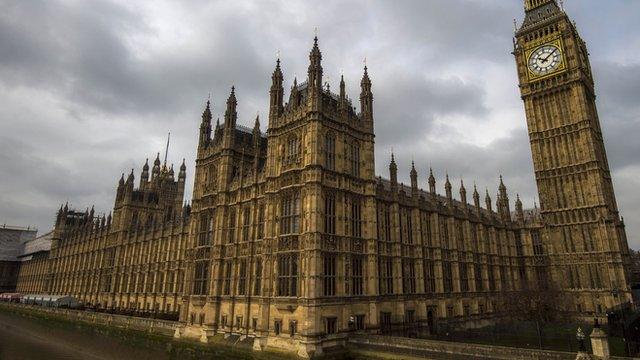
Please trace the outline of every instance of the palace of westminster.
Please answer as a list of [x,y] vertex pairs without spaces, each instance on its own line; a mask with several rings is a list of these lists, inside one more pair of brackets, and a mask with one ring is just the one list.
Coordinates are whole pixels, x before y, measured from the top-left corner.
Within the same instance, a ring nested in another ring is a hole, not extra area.
[[586,45],[563,9],[553,0],[525,0],[526,19],[516,33],[513,48],[526,116],[541,209],[524,210],[519,198],[513,206],[501,177],[496,200],[473,189],[444,181],[445,195],[438,195],[433,173],[422,180],[412,165],[409,185],[398,184],[398,167],[392,155],[387,178],[377,176],[374,167],[374,97],[366,66],[361,81],[359,112],[346,94],[343,78],[336,94],[323,85],[322,57],[316,37],[310,53],[307,80],[293,85],[286,99],[279,59],[272,74],[267,132],[262,133],[257,117],[253,129],[238,125],[234,88],[227,99],[223,123],[212,121],[211,104],[207,102],[200,123],[192,203],[184,206],[186,171],[184,162],[177,173],[158,158],[151,164],[145,163],[138,183],[132,173],[118,181],[113,214],[97,217],[93,211],[76,211],[65,206],[57,214],[50,248],[33,253],[19,268],[17,292],[73,295],[86,304],[102,308],[178,313],[183,325],[176,336],[206,339],[220,333],[245,335],[254,338],[254,348],[286,348],[304,357],[322,353],[322,349],[339,344],[353,331],[383,332],[401,324],[432,329],[439,324],[462,324],[490,320],[500,315],[501,298],[525,289],[559,289],[568,300],[565,311],[584,317],[602,316],[609,309],[632,300],[629,284],[630,259],[624,225],[618,211],[595,102],[594,84]]

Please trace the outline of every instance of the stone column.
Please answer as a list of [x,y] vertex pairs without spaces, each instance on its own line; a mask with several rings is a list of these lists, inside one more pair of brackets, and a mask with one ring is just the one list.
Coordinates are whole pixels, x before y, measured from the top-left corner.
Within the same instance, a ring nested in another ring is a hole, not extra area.
[[610,359],[610,354],[607,334],[600,328],[599,324],[596,318],[592,333],[590,335],[591,342],[593,355],[598,359]]

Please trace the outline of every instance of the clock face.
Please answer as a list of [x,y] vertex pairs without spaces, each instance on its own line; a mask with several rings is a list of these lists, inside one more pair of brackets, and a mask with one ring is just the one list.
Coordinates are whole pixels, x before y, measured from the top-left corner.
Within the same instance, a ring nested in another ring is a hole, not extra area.
[[530,71],[539,76],[546,75],[558,69],[562,63],[562,54],[560,48],[555,45],[544,45],[535,50],[529,58],[528,64]]

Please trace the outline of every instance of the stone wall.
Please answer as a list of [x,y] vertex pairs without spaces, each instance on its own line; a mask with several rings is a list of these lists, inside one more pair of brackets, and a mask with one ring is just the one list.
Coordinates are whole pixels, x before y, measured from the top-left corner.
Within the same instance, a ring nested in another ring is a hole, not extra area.
[[134,317],[130,316],[103,313],[87,311],[56,308],[51,308],[20,304],[12,304],[2,303],[2,307],[15,307],[43,314],[50,314],[64,317],[69,320],[73,320],[80,321],[91,324],[102,325],[142,331],[169,336],[173,336],[175,330],[180,324],[179,322],[155,319]]
[[573,360],[577,357],[575,353],[531,349],[526,349],[497,346],[463,343],[448,342],[431,340],[393,337],[373,335],[354,335],[349,338],[348,347],[355,349],[367,349],[384,352],[403,353],[409,353],[413,355],[442,354],[449,354],[452,359],[464,358],[475,359],[534,359],[557,360]]

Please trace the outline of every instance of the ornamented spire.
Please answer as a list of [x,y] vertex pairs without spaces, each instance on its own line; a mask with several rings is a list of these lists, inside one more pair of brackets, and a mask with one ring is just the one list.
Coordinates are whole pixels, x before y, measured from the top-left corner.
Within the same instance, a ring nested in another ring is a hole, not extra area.
[[259,148],[261,143],[261,134],[260,125],[259,114],[256,114],[256,118],[254,123],[253,132],[253,136],[254,154],[257,156],[259,152]]
[[237,119],[237,101],[235,93],[235,86],[231,86],[231,91],[226,103],[226,108],[224,118],[225,116],[225,130],[231,133],[235,130],[235,127]]
[[270,91],[270,101],[269,124],[270,127],[275,125],[274,121],[276,120],[278,116],[282,114],[283,108],[284,87],[283,86],[283,74],[280,67],[280,61],[279,56],[276,62],[276,67],[272,75],[272,83]]
[[500,179],[499,190],[497,201],[497,210],[504,221],[511,221],[510,207],[509,202],[509,198],[507,193],[507,189],[503,181],[502,175],[500,175]]
[[460,200],[462,203],[465,208],[467,205],[467,192],[465,188],[463,180],[461,180],[460,193]]
[[314,44],[309,56],[310,63],[308,70],[308,90],[310,91],[313,89],[317,90],[318,94],[322,91],[322,78],[323,70],[321,64],[322,56],[318,44],[318,39],[316,35],[314,38]]
[[432,168],[430,166],[430,174],[428,179],[429,189],[431,194],[434,195],[435,195],[436,191],[436,181],[433,172]]
[[260,132],[260,125],[259,114],[256,114],[256,118],[254,122],[253,132],[259,134]]
[[161,164],[159,156],[160,154],[158,151],[156,159],[154,161],[154,165],[152,171],[152,179],[159,174],[160,170],[160,164]]
[[449,179],[448,172],[446,175],[445,188],[446,196],[448,200],[452,200],[452,186]]
[[485,201],[486,205],[486,209],[490,212],[492,212],[492,200],[489,194],[488,189],[486,189]]
[[361,90],[360,99],[361,111],[363,120],[369,121],[373,121],[373,96],[371,88],[371,81],[369,77],[365,60],[364,72],[363,77],[361,81]]
[[203,146],[207,145],[211,138],[211,125],[212,115],[210,107],[210,100],[207,100],[205,109],[202,115],[202,120],[200,128],[200,138],[199,144]]
[[183,160],[179,170],[178,179],[180,181],[184,181],[186,178],[186,165],[184,157]]
[[474,190],[473,195],[474,205],[479,212],[480,209],[480,196],[477,190],[476,184],[474,182]]
[[126,181],[127,184],[129,184],[133,185],[134,177],[134,169],[132,168],[130,173]]
[[149,177],[149,170],[148,157],[145,161],[145,164],[143,165],[140,182],[140,187],[142,188],[147,181],[148,183]]
[[520,199],[519,194],[517,194],[516,203],[515,202],[516,214],[516,220],[520,222],[523,222],[524,220],[524,216],[523,205]]
[[417,170],[416,172],[414,161],[412,161],[410,175],[412,192],[417,193],[418,187]]
[[507,192],[506,186],[505,186],[503,181],[503,177],[501,174],[499,178],[500,180],[499,189],[500,193],[506,195],[506,190]]
[[395,160],[393,152],[392,151],[391,157],[391,161],[389,166],[390,176],[392,187],[397,187],[397,173],[398,169]]

